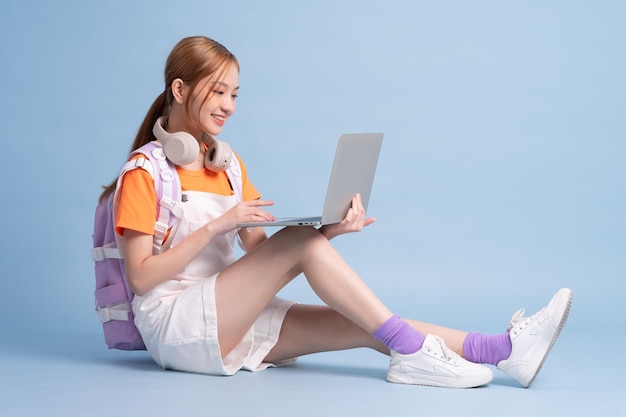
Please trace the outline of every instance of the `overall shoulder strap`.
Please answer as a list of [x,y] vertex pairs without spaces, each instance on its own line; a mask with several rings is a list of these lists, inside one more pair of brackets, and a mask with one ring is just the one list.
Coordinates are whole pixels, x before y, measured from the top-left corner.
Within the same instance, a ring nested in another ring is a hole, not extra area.
[[[226,171],[226,173],[230,182],[236,197],[238,203],[243,201],[243,196],[242,173],[241,166],[237,157],[234,153],[230,165]],[[245,251],[245,248],[242,241],[238,233],[237,236],[237,241],[240,248]]]
[[230,165],[226,171],[229,180],[232,186],[238,202],[243,202],[242,177],[242,172],[240,163],[237,156],[233,154]]

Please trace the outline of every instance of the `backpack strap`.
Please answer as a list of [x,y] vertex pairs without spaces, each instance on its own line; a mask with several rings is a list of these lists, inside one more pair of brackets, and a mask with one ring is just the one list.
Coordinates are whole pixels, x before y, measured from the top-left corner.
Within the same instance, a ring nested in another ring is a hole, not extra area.
[[163,148],[159,142],[150,142],[155,146],[151,150],[148,156],[152,158],[151,162],[157,164],[158,172],[153,174],[158,202],[158,215],[154,226],[155,236],[155,248],[158,254],[162,249],[161,245],[169,229],[177,223],[178,219],[182,218],[183,214],[182,209],[178,203],[182,198],[182,192],[179,178],[174,165],[167,160]]
[[[169,230],[178,224],[183,215],[183,211],[180,205],[182,198],[182,191],[179,178],[175,167],[166,157],[162,145],[156,141],[152,141],[131,153],[130,158],[138,154],[143,155],[138,158],[132,159],[127,164],[129,169],[141,168],[146,170],[153,178],[157,199],[157,217],[154,227],[154,236],[153,249],[154,253],[159,253],[166,249],[168,245],[163,246],[163,242]],[[118,180],[118,187],[123,174],[128,172],[123,169]]]

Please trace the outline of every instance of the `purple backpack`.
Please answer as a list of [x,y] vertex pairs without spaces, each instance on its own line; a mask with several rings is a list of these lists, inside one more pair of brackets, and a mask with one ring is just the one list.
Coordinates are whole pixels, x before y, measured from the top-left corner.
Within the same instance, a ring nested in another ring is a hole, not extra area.
[[[167,160],[160,142],[152,141],[130,154],[131,158],[138,153],[144,155],[136,159],[132,159],[124,165],[118,179],[116,192],[109,195],[105,200],[98,204],[95,211],[92,256],[95,263],[96,288],[95,292],[96,312],[102,324],[106,343],[110,349],[133,350],[146,350],[145,345],[134,323],[134,315],[132,309],[133,294],[128,285],[125,275],[124,261],[118,248],[117,235],[114,230],[115,220],[114,205],[118,195],[119,186],[123,175],[131,170],[139,168],[146,170],[153,177],[158,204],[158,219],[155,223],[153,253],[158,254],[169,247],[160,245],[168,230],[175,227],[182,215],[182,209],[180,205],[182,194],[179,177],[173,164]],[[238,201],[242,201],[242,189],[241,170],[237,158],[233,156],[231,164],[226,172],[233,186]]]

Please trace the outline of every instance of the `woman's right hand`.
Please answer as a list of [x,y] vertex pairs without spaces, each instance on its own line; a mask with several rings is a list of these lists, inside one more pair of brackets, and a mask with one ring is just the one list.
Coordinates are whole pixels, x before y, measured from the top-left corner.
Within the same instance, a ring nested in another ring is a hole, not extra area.
[[229,232],[236,228],[239,223],[275,221],[275,217],[270,213],[260,207],[272,206],[274,203],[268,200],[252,200],[238,203],[224,214],[210,222],[207,226],[212,229],[215,235],[221,235]]

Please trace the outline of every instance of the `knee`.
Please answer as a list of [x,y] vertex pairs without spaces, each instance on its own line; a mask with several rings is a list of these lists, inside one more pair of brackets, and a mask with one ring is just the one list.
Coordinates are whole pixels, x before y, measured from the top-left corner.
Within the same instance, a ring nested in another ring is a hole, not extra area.
[[313,227],[307,226],[296,226],[292,227],[286,227],[278,233],[289,237],[289,240],[296,241],[314,241],[324,237],[318,230]]
[[321,234],[318,230],[313,227],[287,227],[278,232],[285,238],[285,242],[294,247],[299,246],[305,249],[309,252],[324,245],[328,245],[329,243],[327,238]]

